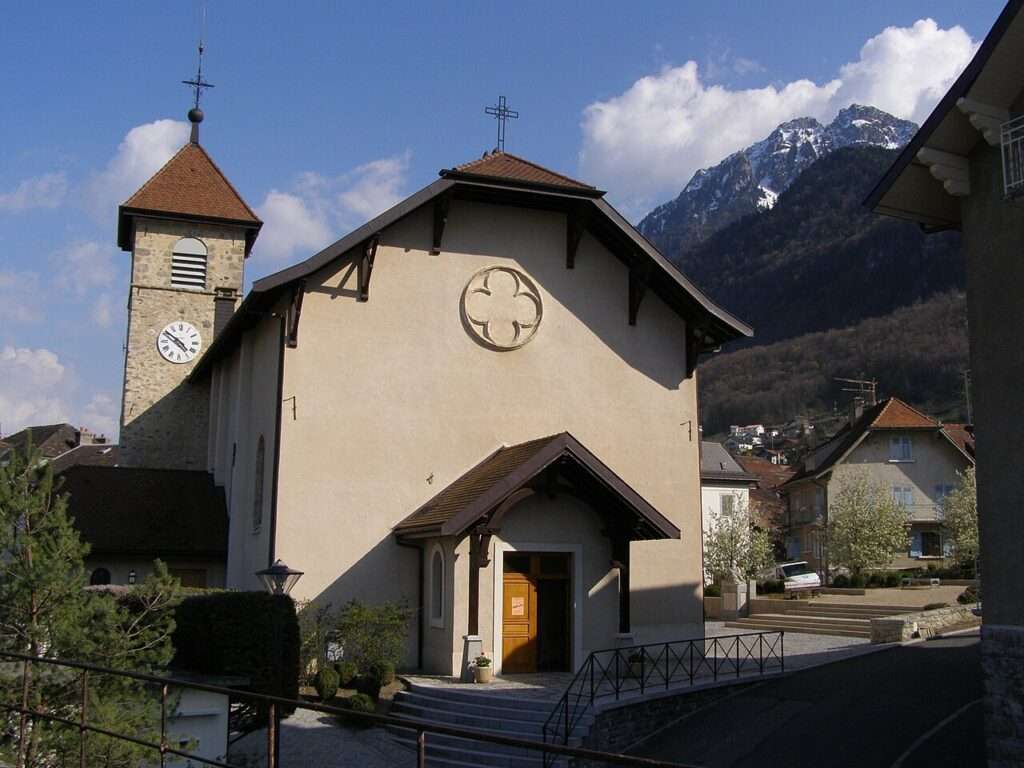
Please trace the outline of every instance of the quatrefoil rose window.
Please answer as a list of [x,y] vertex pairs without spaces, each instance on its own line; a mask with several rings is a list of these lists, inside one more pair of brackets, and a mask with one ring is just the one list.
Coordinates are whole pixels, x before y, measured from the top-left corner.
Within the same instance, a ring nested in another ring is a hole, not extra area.
[[469,281],[463,293],[462,302],[462,312],[467,330],[484,345],[497,350],[510,350],[519,348],[533,338],[541,321],[543,312],[540,292],[530,278],[517,270],[506,267],[490,267],[477,272]]

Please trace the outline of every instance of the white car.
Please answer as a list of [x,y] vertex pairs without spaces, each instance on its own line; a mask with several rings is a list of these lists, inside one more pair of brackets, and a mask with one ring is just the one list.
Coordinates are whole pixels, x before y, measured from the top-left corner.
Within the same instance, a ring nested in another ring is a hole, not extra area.
[[810,567],[806,561],[794,561],[776,565],[776,577],[784,582],[784,589],[785,593],[806,590],[820,589],[822,585],[819,575]]

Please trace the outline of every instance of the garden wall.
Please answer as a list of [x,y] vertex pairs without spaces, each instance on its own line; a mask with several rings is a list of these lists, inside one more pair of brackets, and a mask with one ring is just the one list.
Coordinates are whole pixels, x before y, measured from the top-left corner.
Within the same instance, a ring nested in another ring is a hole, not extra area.
[[973,606],[964,605],[939,608],[921,612],[871,619],[871,640],[872,644],[894,642],[902,642],[917,637],[929,637],[948,627],[975,620],[972,610]]

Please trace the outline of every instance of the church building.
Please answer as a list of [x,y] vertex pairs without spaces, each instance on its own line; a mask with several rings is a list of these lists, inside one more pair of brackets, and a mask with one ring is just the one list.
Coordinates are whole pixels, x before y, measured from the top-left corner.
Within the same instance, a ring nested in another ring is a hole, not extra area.
[[191,141],[119,209],[118,243],[132,254],[132,276],[121,435],[123,467],[204,474],[223,500],[227,519],[226,587],[260,589],[256,572],[280,559],[304,573],[291,594],[319,602],[404,600],[414,612],[405,667],[455,675],[482,649],[504,673],[575,669],[592,649],[702,633],[701,483],[696,367],[699,356],[753,331],[709,300],[606,201],[605,192],[500,150],[442,171],[437,180],[300,263],[258,280],[240,304],[244,265],[262,225],[200,145],[196,121]]

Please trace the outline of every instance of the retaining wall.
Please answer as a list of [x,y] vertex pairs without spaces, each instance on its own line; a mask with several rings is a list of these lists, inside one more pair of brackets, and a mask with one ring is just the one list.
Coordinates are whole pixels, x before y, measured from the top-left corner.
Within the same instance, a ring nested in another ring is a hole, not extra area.
[[974,620],[973,606],[959,605],[874,619],[871,620],[871,643],[901,642],[917,637],[929,637],[950,626]]

